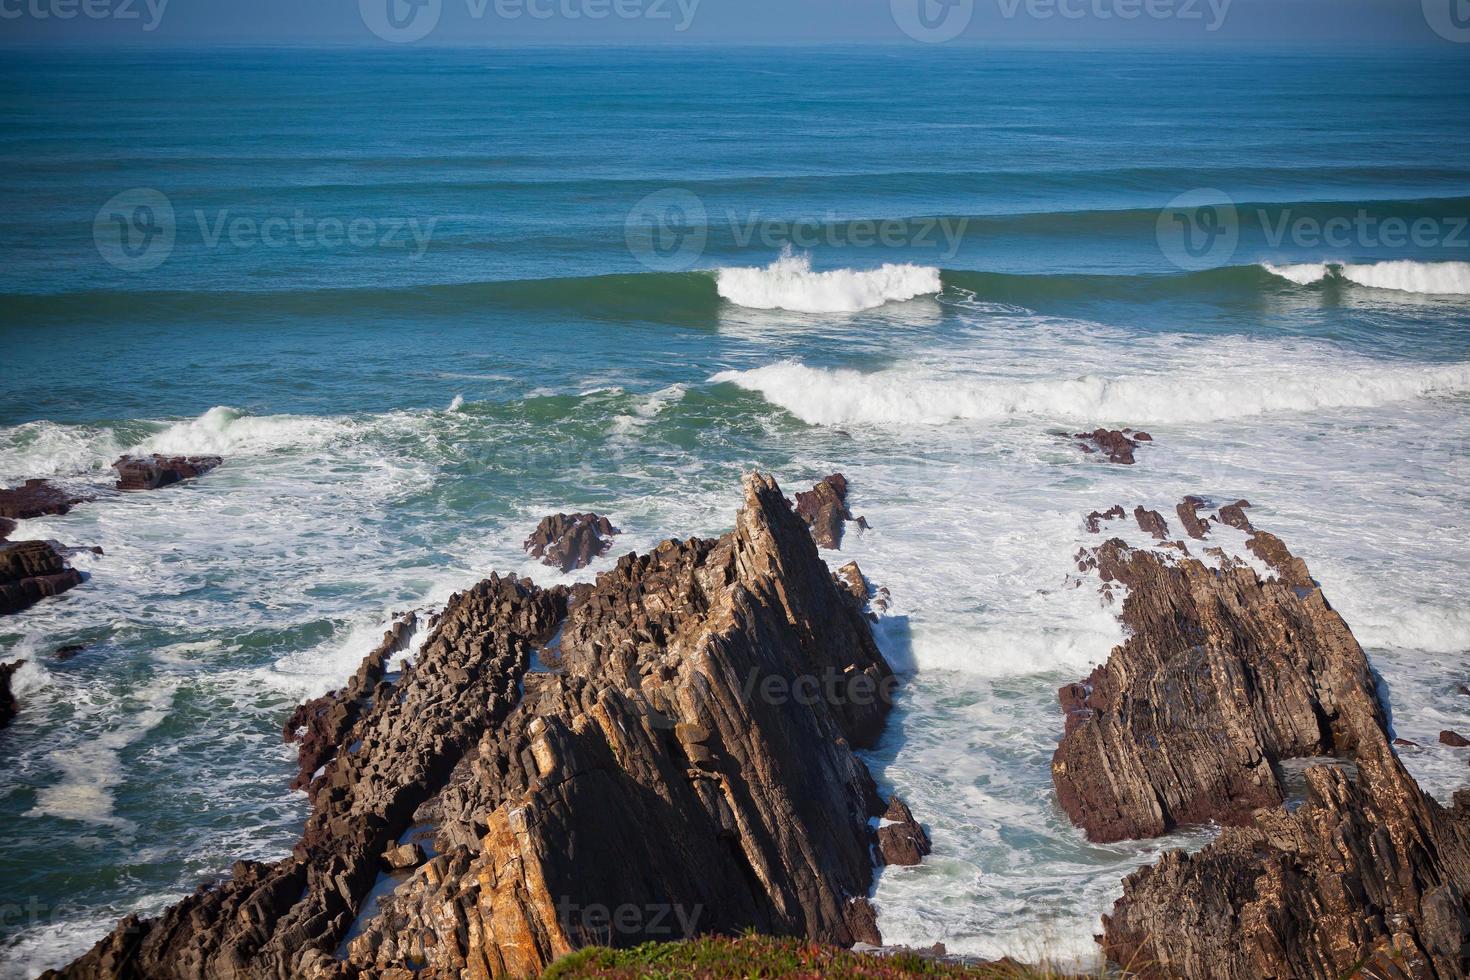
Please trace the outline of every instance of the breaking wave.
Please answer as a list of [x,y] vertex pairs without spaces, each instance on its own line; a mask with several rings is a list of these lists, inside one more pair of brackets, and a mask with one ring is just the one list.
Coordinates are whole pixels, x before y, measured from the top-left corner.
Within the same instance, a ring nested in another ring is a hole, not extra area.
[[718,293],[723,298],[744,307],[756,309],[778,309],[806,313],[854,313],[937,293],[943,289],[939,268],[910,265],[886,264],[875,270],[842,269],[825,272],[813,272],[809,256],[792,254],[789,250],[769,266],[726,268],[717,271]]
[[1331,280],[1341,280],[1372,288],[1432,295],[1470,295],[1470,262],[1448,262],[1428,263],[1408,261],[1393,261],[1372,264],[1328,263],[1295,264],[1278,266],[1263,262],[1262,267],[1272,274],[1301,286]]

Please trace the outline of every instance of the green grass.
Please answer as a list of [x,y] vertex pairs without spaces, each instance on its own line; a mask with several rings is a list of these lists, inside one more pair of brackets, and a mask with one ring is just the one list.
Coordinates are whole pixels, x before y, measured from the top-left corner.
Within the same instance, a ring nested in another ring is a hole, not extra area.
[[878,957],[800,940],[748,935],[736,939],[707,937],[687,942],[649,944],[626,950],[590,948],[571,954],[551,966],[543,975],[543,980],[571,980],[575,978],[612,978],[622,980],[702,980],[788,977],[819,978],[871,978],[877,980],[906,977],[963,977],[981,980],[1062,980],[1062,974],[1009,963],[970,967],[958,966],[908,954]]

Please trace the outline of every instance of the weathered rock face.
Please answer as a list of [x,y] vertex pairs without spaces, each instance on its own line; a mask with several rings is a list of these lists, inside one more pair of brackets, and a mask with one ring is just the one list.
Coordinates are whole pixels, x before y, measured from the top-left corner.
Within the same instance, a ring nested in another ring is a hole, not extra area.
[[12,519],[0,517],[0,542],[7,540],[17,527],[17,523]]
[[1133,967],[1140,976],[1251,980],[1268,977],[1332,980],[1348,976],[1453,980],[1470,975],[1470,793],[1460,792],[1448,811],[1421,791],[1397,759],[1372,718],[1374,705],[1359,703],[1357,771],[1324,765],[1307,769],[1308,800],[1293,813],[1281,808],[1259,811],[1251,827],[1226,829],[1217,841],[1193,857],[1177,850],[1125,879],[1124,895],[1104,922],[1103,946],[1111,959]]
[[115,488],[121,491],[140,491],[157,489],[201,476],[223,464],[223,458],[216,456],[167,456],[153,454],[142,456],[125,456],[114,463],[113,468],[119,473]]
[[18,661],[10,664],[0,664],[0,728],[6,727],[13,719],[18,711],[18,704],[12,692],[12,674],[23,665],[25,661]]
[[1344,714],[1349,703],[1384,727],[1366,658],[1343,620],[1334,612],[1301,563],[1275,537],[1257,536],[1277,564],[1279,576],[1263,582],[1246,564],[1219,553],[1222,568],[1214,571],[1199,560],[1131,549],[1115,538],[1084,554],[1084,564],[1096,568],[1104,582],[1128,587],[1121,618],[1131,635],[1086,682],[1062,689],[1067,731],[1053,761],[1053,778],[1062,807],[1093,841],[1106,842],[1158,836],[1178,826],[1215,820],[1229,825],[1248,822],[1254,809],[1283,802],[1280,761],[1313,756],[1351,755],[1358,746],[1360,726],[1348,724]]
[[[647,556],[627,556],[594,584],[550,591],[495,578],[453,600],[412,666],[393,684],[373,666],[396,641],[391,633],[337,700],[356,705],[342,717],[324,700],[302,708],[290,730],[318,743],[303,769],[333,745],[341,747],[312,785],[314,810],[295,855],[275,865],[238,864],[232,881],[200,892],[150,923],[131,920],[62,975],[81,977],[280,977],[381,976],[408,969],[432,977],[533,976],[554,957],[580,946],[754,929],[842,944],[880,940],[868,901],[878,836],[869,822],[887,809],[853,747],[872,744],[887,717],[891,676],[854,598],[839,588],[773,480],[753,475],[734,531],[717,540],[669,541]],[[433,855],[401,880],[376,917],[359,915],[383,864],[409,866],[408,832],[433,836]],[[531,669],[533,653],[552,670]]]
[[585,567],[612,548],[611,538],[620,533],[607,518],[591,513],[581,514],[557,514],[545,518],[523,545],[526,552],[549,566],[558,568],[565,573]]
[[[22,486],[11,489],[0,488],[0,517],[11,521],[32,519],[44,516],[65,515],[73,506],[91,499],[62,488],[45,480],[33,479],[25,482]],[[10,528],[12,532],[15,525],[11,523]]]
[[931,853],[932,847],[928,834],[913,816],[909,808],[903,800],[895,796],[891,800],[888,808],[881,820],[878,832],[880,852],[886,864],[906,866],[919,865],[923,857]]
[[67,565],[61,554],[52,543],[40,541],[0,542],[0,615],[20,612],[47,597],[58,595],[82,583],[82,575]]
[[1111,463],[1122,465],[1135,465],[1135,451],[1143,442],[1152,442],[1152,436],[1145,432],[1135,432],[1131,429],[1113,430],[1099,428],[1090,433],[1079,433],[1074,436],[1082,450],[1087,453],[1100,453],[1106,456]]
[[811,533],[818,546],[830,550],[840,550],[846,522],[856,522],[862,527],[868,527],[865,519],[853,517],[847,506],[848,482],[842,473],[827,476],[810,491],[801,492],[796,495],[796,511],[811,527]]

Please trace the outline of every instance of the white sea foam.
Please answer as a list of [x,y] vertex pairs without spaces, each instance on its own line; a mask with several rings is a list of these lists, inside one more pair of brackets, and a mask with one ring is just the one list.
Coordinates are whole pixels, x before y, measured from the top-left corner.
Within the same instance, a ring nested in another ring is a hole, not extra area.
[[39,421],[8,428],[0,428],[0,485],[12,485],[24,479],[64,476],[88,472],[108,465],[120,456],[124,447],[112,430],[89,426],[60,424],[47,421]]
[[456,394],[452,400],[447,410],[452,413],[457,412],[462,408],[465,403],[464,395],[460,394]]
[[252,416],[228,406],[216,406],[196,419],[175,424],[146,440],[135,449],[140,452],[155,452],[169,454],[207,453],[225,455],[263,453],[285,448],[320,446],[351,431],[351,423],[344,419],[315,416]]
[[1228,364],[1190,374],[1160,373],[1121,377],[1088,376],[1023,382],[994,380],[920,367],[891,369],[867,374],[851,370],[812,368],[794,360],[749,370],[721,372],[710,379],[755,391],[809,424],[832,425],[863,423],[878,425],[935,424],[957,419],[996,420],[1025,415],[1090,422],[1124,420],[1137,424],[1204,422],[1274,413],[1348,407],[1369,407],[1429,396],[1470,392],[1470,362],[1437,366],[1399,366],[1366,362],[1345,368],[1326,365],[1254,365],[1243,370]]
[[1300,285],[1308,285],[1331,278],[1338,278],[1367,287],[1430,295],[1470,295],[1470,262],[1441,262],[1390,261],[1370,264],[1335,263],[1314,263],[1277,266],[1263,262],[1262,267],[1272,274]]
[[780,309],[805,313],[854,313],[941,292],[940,269],[906,264],[886,264],[874,270],[843,269],[824,272],[813,272],[809,255],[794,255],[789,250],[767,267],[740,267],[719,269],[717,276],[719,296],[741,306],[756,309]]

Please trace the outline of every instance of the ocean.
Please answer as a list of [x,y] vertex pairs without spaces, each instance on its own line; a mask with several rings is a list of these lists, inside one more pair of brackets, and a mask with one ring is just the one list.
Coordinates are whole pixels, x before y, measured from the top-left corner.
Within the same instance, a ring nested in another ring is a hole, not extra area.
[[[432,607],[496,569],[548,582],[589,580],[622,553],[730,528],[744,470],[774,471],[788,495],[840,470],[869,525],[828,561],[855,560],[893,599],[876,632],[906,680],[886,737],[867,762],[931,830],[935,852],[921,867],[885,869],[874,894],[884,938],[980,956],[1085,960],[1124,875],[1167,848],[1202,846],[1209,827],[1142,844],[1090,845],[1056,806],[1048,764],[1063,728],[1056,689],[1084,677],[1122,638],[1115,616],[1073,564],[1087,512],[1119,504],[1168,508],[1186,494],[1253,503],[1252,518],[1304,557],[1371,656],[1414,776],[1442,801],[1465,783],[1464,757],[1436,743],[1440,729],[1470,726],[1470,610],[1470,99],[1462,53],[1380,51],[835,47],[759,49],[314,49],[7,52],[0,75],[0,485],[38,476],[95,488],[124,451],[222,454],[226,465],[190,485],[85,503],[66,516],[24,522],[18,535],[104,549],[73,559],[89,582],[0,623],[0,661],[21,658],[20,715],[0,740],[0,976],[27,977],[79,955],[128,911],[157,912],[241,859],[282,857],[308,813],[280,730],[293,705],[343,683],[398,610]],[[569,577],[528,560],[520,545],[544,514],[595,509],[624,530],[612,555]],[[1101,425],[1144,427],[1155,437],[1129,468],[1081,454],[1066,436]]]

